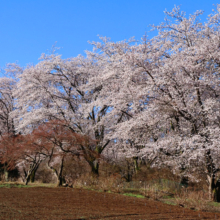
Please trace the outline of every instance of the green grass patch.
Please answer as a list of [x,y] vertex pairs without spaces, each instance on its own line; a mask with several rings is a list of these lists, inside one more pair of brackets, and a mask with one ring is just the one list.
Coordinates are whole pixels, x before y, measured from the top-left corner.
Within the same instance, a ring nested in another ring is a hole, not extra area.
[[12,184],[6,183],[4,184],[0,184],[0,188],[25,188],[26,186],[26,188],[31,186],[27,186],[22,184]]
[[23,188],[38,187],[49,187],[49,188],[57,186],[54,184],[38,183],[29,183],[28,185],[17,183],[9,182],[11,183],[0,183],[0,188]]
[[41,183],[35,182],[37,183],[30,183],[29,182],[28,187],[47,187],[51,188],[56,187],[56,184],[50,183]]
[[174,197],[172,196],[168,195],[170,196],[166,195],[162,197],[164,198],[162,199],[172,199]]
[[136,192],[136,191],[140,191],[140,188],[125,188],[122,190],[131,192],[133,191]]
[[210,206],[219,207],[220,207],[220,203],[216,202],[210,202],[208,203]]
[[177,205],[174,201],[170,200],[165,200],[167,201],[163,201],[163,203],[170,205]]
[[10,188],[12,186],[9,184],[2,184],[1,183],[0,188]]
[[125,193],[122,195],[129,196],[139,198],[146,198],[142,195],[130,193]]

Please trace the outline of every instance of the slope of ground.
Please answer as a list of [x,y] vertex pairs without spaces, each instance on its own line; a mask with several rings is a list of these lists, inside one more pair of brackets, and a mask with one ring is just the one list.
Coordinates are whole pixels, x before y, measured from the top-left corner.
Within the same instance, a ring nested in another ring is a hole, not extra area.
[[173,206],[150,200],[124,196],[119,194],[105,193],[88,190],[65,188],[51,188],[35,187],[33,188],[0,188],[0,219],[32,219],[30,220],[39,219],[49,220],[61,219],[65,220],[82,219],[155,219],[203,219],[220,219],[220,213],[213,213],[201,212],[184,209],[180,207]]

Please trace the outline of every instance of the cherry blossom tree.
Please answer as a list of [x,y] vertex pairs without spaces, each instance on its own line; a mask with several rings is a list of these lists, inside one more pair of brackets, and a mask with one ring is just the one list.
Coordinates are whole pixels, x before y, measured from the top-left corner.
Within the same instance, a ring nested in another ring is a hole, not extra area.
[[17,109],[12,114],[18,124],[17,131],[21,131],[27,133],[38,127],[39,124],[52,120],[58,120],[65,121],[65,125],[73,132],[89,136],[94,139],[97,139],[97,144],[82,146],[86,159],[91,167],[92,171],[98,175],[98,165],[99,163],[91,152],[94,151],[100,155],[111,140],[104,140],[105,131],[105,127],[97,125],[98,121],[105,115],[108,109],[107,107],[97,110],[95,105],[88,114],[84,114],[82,107],[83,103],[89,103],[93,101],[89,95],[86,95],[87,91],[82,90],[80,86],[88,82],[88,73],[89,69],[92,65],[91,60],[80,57],[64,60],[62,60],[60,56],[52,55],[42,55],[42,61],[35,66],[31,66],[24,69],[23,73],[19,75],[18,89],[14,91],[14,94],[17,99],[16,107]]
[[13,91],[16,87],[16,81],[13,79],[5,77],[1,77],[3,78],[0,78],[0,133],[3,134],[15,134],[15,127],[13,118],[10,115],[10,114],[14,108],[15,102],[13,95]]
[[197,172],[202,168],[206,172],[209,185],[210,195],[210,200],[212,196],[219,202],[219,181],[216,175],[219,170],[219,153],[218,149],[219,129],[218,115],[219,109],[219,39],[220,34],[219,27],[217,22],[219,18],[219,5],[214,15],[210,15],[208,22],[205,24],[200,23],[198,17],[202,12],[198,11],[187,19],[177,6],[172,12],[166,12],[167,16],[176,20],[173,22],[167,18],[164,23],[156,27],[159,31],[159,35],[150,41],[154,48],[154,62],[145,61],[141,64],[137,61],[139,70],[145,70],[155,88],[152,102],[155,113],[145,112],[151,116],[156,116],[154,120],[154,132],[157,131],[156,141],[148,142],[147,145],[152,145],[155,151],[158,150],[158,163],[164,161],[175,169],[181,170],[189,175],[192,171]]
[[[130,41],[125,41],[114,43],[103,37],[103,43],[93,43],[97,51],[88,53],[89,57],[96,60],[95,69],[99,65],[99,71],[90,72],[89,83],[83,86],[89,88],[101,88],[94,103],[89,104],[99,106],[100,104],[110,106],[112,119],[119,117],[119,121],[112,123],[113,127],[108,134],[116,140],[123,139],[125,146],[130,145],[134,147],[142,147],[139,155],[155,158],[154,166],[169,166],[174,172],[194,178],[191,174],[200,170],[206,172],[210,190],[210,199],[213,195],[219,202],[219,182],[216,175],[219,171],[219,155],[218,151],[219,133],[219,36],[219,5],[217,11],[210,15],[207,23],[203,24],[198,20],[202,12],[198,11],[187,19],[177,6],[171,12],[167,12],[165,22],[158,26],[153,27],[158,30],[158,35],[152,39],[144,39],[140,44],[134,44]],[[123,121],[120,116],[124,116]]]
[[81,143],[80,147],[93,172],[98,174],[99,160],[96,154],[100,156],[111,143],[120,154],[132,157],[137,167],[137,157],[144,157],[153,162],[151,164],[158,167],[169,166],[177,175],[186,176],[198,182],[200,173],[205,173],[209,184],[210,197],[220,202],[219,173],[220,169],[218,144],[220,131],[219,108],[219,99],[220,31],[220,6],[217,4],[217,9],[208,18],[207,22],[203,24],[199,19],[203,12],[199,11],[188,17],[176,6],[171,12],[165,11],[166,17],[164,23],[152,27],[159,32],[156,36],[149,40],[145,35],[139,43],[133,39],[117,42],[112,42],[107,38],[101,38],[101,42],[92,42],[95,50],[87,53],[87,57],[77,56],[79,57],[63,60],[59,55],[42,55],[42,60],[36,65],[26,67],[18,77],[19,81],[13,95],[16,99],[16,108],[10,116],[15,119],[17,132],[30,133],[41,124],[53,120],[64,121],[66,128],[73,132],[95,140],[96,144],[88,142]]
[[[16,87],[16,81],[11,78],[3,77],[1,78],[0,79],[0,138],[1,158],[0,163],[2,164],[4,168],[4,174],[6,182],[8,179],[8,171],[15,168],[16,155],[17,154],[13,152],[15,150],[13,144],[15,133],[15,126],[14,121],[10,114],[13,110],[14,109],[15,101],[13,95],[13,91]],[[11,138],[12,140],[9,139]]]

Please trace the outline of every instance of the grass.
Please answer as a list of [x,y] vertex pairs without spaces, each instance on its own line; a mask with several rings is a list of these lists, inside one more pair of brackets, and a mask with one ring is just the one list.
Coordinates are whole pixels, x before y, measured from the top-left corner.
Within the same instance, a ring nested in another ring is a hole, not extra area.
[[[184,190],[177,194],[173,194],[173,186],[167,190],[168,192],[164,191],[165,186],[164,188],[165,182],[160,188],[157,182],[155,185],[148,185],[144,188],[139,187],[139,188],[126,187],[122,187],[120,191],[115,191],[113,187],[100,188],[96,185],[94,188],[92,185],[83,186],[85,185],[78,185],[73,188],[81,188],[85,189],[99,192],[114,193],[119,193],[123,195],[142,199],[147,197],[148,198],[156,199],[157,200],[170,205],[174,205],[183,204],[187,208],[193,208],[197,210],[216,211],[220,212],[220,203],[215,202],[211,202],[207,200],[207,195],[202,192],[193,191],[189,191]],[[0,188],[12,188],[16,187],[17,188],[40,187],[46,187],[53,188],[57,186],[54,184],[50,184],[37,182],[35,183],[29,183],[27,186],[19,182],[0,182]]]
[[220,203],[214,202],[209,202],[208,205],[215,207],[220,207]]
[[171,201],[167,200],[162,202],[169,205],[177,205],[175,202],[170,200]]
[[6,183],[4,184],[0,184],[0,188],[14,188],[12,187],[21,188],[29,187],[31,186],[27,186],[22,184],[16,184]]
[[52,188],[56,187],[56,184],[50,183],[42,183],[37,182],[33,183],[29,183],[28,186],[31,187],[47,187]]
[[163,199],[173,199],[173,196],[170,196],[167,195],[163,196]]
[[130,188],[124,188],[123,191],[127,193],[135,193],[140,192],[140,189]]
[[22,188],[37,187],[47,187],[52,188],[56,186],[55,184],[38,183],[37,182],[35,183],[30,183],[27,185],[15,182],[0,182],[0,188],[12,188],[16,187],[17,188]]
[[138,194],[129,193],[125,193],[122,195],[129,196],[139,198],[145,198],[145,196]]

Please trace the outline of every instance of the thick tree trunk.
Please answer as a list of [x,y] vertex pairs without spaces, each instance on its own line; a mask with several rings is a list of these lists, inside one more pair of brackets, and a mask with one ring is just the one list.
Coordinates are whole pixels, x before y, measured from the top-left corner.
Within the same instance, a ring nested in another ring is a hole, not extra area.
[[215,184],[215,175],[210,176],[212,177],[208,176],[207,175],[209,187],[209,200],[212,201],[216,202],[220,202],[220,183],[218,180]]
[[[100,145],[98,144],[95,149],[96,150],[91,150],[86,146],[81,145],[83,151],[85,160],[86,160],[91,168],[91,174],[97,177],[99,176],[99,159],[101,154],[106,147],[110,142],[108,139],[104,145]],[[98,131],[94,132],[96,133],[96,139],[99,140],[103,140],[104,131],[104,127],[103,126],[102,131],[100,135]],[[100,138],[101,136],[101,139]]]
[[39,166],[40,165],[36,166],[33,170],[30,175],[30,180],[32,184],[35,180],[36,171],[37,171]]
[[[220,202],[220,186],[216,186],[215,189],[214,194],[214,198],[213,198],[215,202]],[[217,183],[216,185],[218,185]]]
[[35,180],[35,175],[36,171],[35,170],[31,173],[30,178],[31,183],[33,183]]
[[65,182],[65,178],[63,176],[59,176],[58,178],[57,176],[57,182],[56,186],[59,187],[65,186],[66,180]]
[[211,152],[210,148],[208,151],[207,149],[205,156],[206,156],[207,172],[207,177],[209,189],[209,200],[211,201],[220,202],[220,183],[219,181],[220,179],[217,179],[216,176],[217,172],[219,172],[220,170],[216,168],[212,158]]

